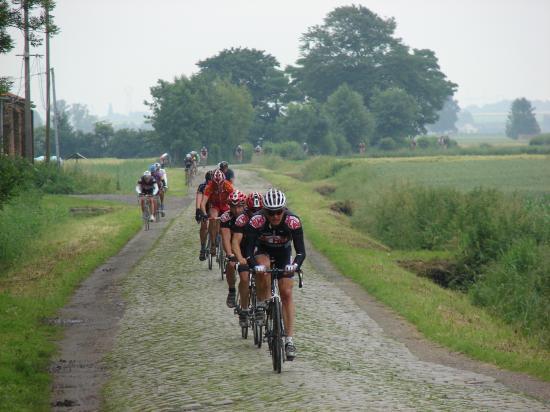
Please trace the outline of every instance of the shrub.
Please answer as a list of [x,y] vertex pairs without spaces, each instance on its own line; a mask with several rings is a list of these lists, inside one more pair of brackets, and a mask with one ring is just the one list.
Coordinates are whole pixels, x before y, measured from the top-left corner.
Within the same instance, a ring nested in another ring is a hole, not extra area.
[[324,179],[332,177],[343,169],[351,166],[353,164],[349,161],[341,160],[329,157],[316,157],[306,163],[305,164],[302,169],[302,177],[307,181]]
[[470,296],[475,304],[486,307],[491,312],[512,324],[517,324],[524,334],[535,337],[545,348],[550,349],[550,278],[547,271],[550,266],[550,249],[548,245],[539,246],[533,239],[523,238],[515,241],[499,260],[488,267],[473,286],[470,291]]
[[550,145],[550,133],[545,133],[547,134],[542,134],[535,137],[530,140],[529,143],[530,146],[539,146]]
[[0,157],[0,207],[11,198],[24,191],[34,183],[35,171],[31,163],[22,158],[17,157],[15,158],[2,155]]
[[281,157],[287,160],[302,160],[306,158],[306,154],[304,153],[300,144],[295,141],[286,141],[277,143],[271,142],[266,142],[263,147],[263,153],[266,155],[276,155]]
[[437,137],[429,136],[423,136],[416,139],[417,145],[418,147],[423,149],[430,148],[437,148],[438,146],[438,139]]
[[397,144],[393,138],[389,137],[381,138],[378,144],[379,148],[383,150],[393,150],[397,148]]

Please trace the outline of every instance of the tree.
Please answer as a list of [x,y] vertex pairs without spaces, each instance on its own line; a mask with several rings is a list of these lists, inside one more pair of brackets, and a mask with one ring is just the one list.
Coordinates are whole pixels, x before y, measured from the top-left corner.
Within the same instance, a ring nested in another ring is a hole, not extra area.
[[295,141],[301,144],[305,142],[308,144],[311,153],[336,154],[338,149],[334,141],[329,134],[329,121],[321,105],[314,100],[304,103],[293,103],[289,105],[286,114],[278,119],[278,134],[277,136],[279,141]]
[[97,117],[90,114],[88,107],[85,104],[75,103],[69,106],[69,112],[70,120],[72,125],[75,129],[80,130],[84,132],[92,132],[94,129],[94,124],[98,121]]
[[456,124],[458,120],[458,113],[460,112],[460,108],[457,101],[451,98],[449,98],[445,103],[444,107],[438,114],[438,119],[435,123],[428,126],[429,130],[437,133],[456,132],[457,130]]
[[375,137],[372,143],[376,143],[383,138],[390,137],[399,143],[403,143],[405,137],[416,134],[417,128],[416,122],[418,117],[419,108],[414,98],[401,89],[397,88],[391,88],[374,94],[372,105],[372,111],[375,117],[376,121]]
[[343,136],[351,148],[357,150],[358,146],[360,142],[368,143],[372,136],[374,129],[374,118],[364,105],[363,100],[360,94],[352,90],[347,84],[343,84],[332,94],[328,98],[324,108],[330,121],[332,131]]
[[300,48],[301,56],[297,61],[297,66],[287,68],[297,86],[307,95],[323,101],[343,83],[347,83],[352,89],[361,94],[367,107],[371,109],[371,101],[376,91],[391,88],[400,88],[416,100],[418,107],[415,124],[418,131],[424,131],[424,125],[435,122],[437,118],[437,112],[441,110],[446,99],[454,93],[457,84],[448,81],[440,69],[435,54],[429,50],[412,50],[393,35],[397,24],[393,18],[383,19],[363,6],[347,6],[337,8],[328,14],[322,25],[313,26],[303,35]]
[[223,78],[238,86],[245,86],[251,94],[255,115],[255,127],[256,133],[264,134],[265,129],[269,129],[279,115],[282,105],[288,101],[289,82],[283,71],[279,69],[280,65],[276,58],[264,51],[246,48],[231,48],[222,51],[216,55],[196,63],[200,68],[203,75]]
[[531,104],[530,101],[525,98],[518,98],[513,101],[510,112],[508,116],[506,127],[506,135],[511,138],[516,139],[522,134],[528,135],[532,135],[540,133],[540,128],[534,114],[534,109]]
[[[54,0],[11,0],[14,7],[10,7],[8,0],[0,0],[0,54],[6,53],[14,48],[13,40],[8,31],[9,28],[16,28],[20,30],[24,29],[23,8],[25,2],[30,13],[39,8],[38,13],[31,14],[29,20],[29,44],[34,47],[41,45],[42,41],[41,34],[45,31],[46,23],[46,9],[50,14],[56,6]],[[9,91],[13,81],[5,77],[0,77],[0,94]],[[48,26],[51,35],[57,34],[59,30],[54,23],[53,18],[50,17]]]
[[196,150],[205,144],[210,148],[213,144],[218,144],[227,150],[226,156],[230,154],[234,146],[246,139],[252,122],[253,111],[249,91],[243,86],[237,86],[224,79],[214,78],[202,75],[196,75],[190,78],[184,76],[175,78],[173,82],[159,80],[156,86],[151,88],[152,102],[145,102],[151,108],[152,114],[150,120],[157,133],[160,145],[173,152],[177,161],[189,151]]

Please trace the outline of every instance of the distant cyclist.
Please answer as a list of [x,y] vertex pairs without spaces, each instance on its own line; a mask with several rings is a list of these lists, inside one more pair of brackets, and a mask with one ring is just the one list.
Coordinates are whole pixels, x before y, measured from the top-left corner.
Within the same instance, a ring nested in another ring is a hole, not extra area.
[[[196,218],[197,223],[200,223],[200,228],[199,232],[200,242],[201,246],[199,256],[199,260],[204,261],[206,258],[206,243],[208,227],[208,220],[202,218],[203,214],[202,213],[201,206],[204,195],[205,189],[208,183],[211,179],[214,171],[208,171],[205,175],[205,181],[200,184],[197,189],[195,201],[196,209],[195,220]],[[206,212],[208,212],[209,205],[207,203],[206,208]]]
[[[236,219],[244,212],[247,197],[244,193],[236,189],[229,195],[229,205],[230,209],[222,214],[220,218],[220,230],[222,238],[222,246],[227,256],[230,260],[226,267],[226,277],[229,291],[226,302],[227,306],[231,308],[235,307],[236,303],[235,274],[236,261],[235,256],[232,251],[232,228],[234,227]],[[248,289],[248,282],[246,282],[247,287]]]
[[[292,293],[294,273],[299,270],[306,256],[302,225],[300,219],[286,208],[286,196],[282,191],[272,188],[266,192],[263,198],[263,207],[262,211],[252,216],[246,228],[245,235],[245,255],[249,266],[254,267],[256,274],[256,285],[258,289],[258,300],[265,300],[269,298],[270,290],[270,275],[265,274],[266,269],[270,267],[271,259],[274,259],[274,266],[285,271],[285,277],[278,281],[279,285],[286,335],[285,350],[288,361],[292,361],[296,355],[296,348],[293,341],[295,310]],[[292,249],[290,244],[293,243],[296,254],[295,258],[291,260]]]
[[240,144],[236,146],[235,153],[235,158],[237,162],[242,163],[243,159],[243,154],[244,152],[242,147]]
[[207,150],[206,146],[203,146],[200,151],[200,161],[201,165],[206,166],[207,164],[208,152],[208,148]]
[[155,222],[154,214],[155,216],[155,203],[153,197],[157,194],[159,189],[156,181],[149,170],[146,170],[138,181],[135,189],[139,197],[140,204],[141,208],[143,214],[145,214],[145,201],[147,200],[149,203],[149,208],[151,212],[149,219],[151,222]]
[[227,161],[221,161],[219,164],[219,168],[224,174],[226,179],[230,181],[232,183],[234,183],[234,175],[235,177],[233,170],[229,168],[229,165]]
[[150,170],[152,175],[156,180],[159,187],[160,208],[160,212],[163,217],[165,216],[165,210],[164,203],[165,193],[167,189],[167,179],[166,172],[161,167],[160,163],[156,163],[151,166]]

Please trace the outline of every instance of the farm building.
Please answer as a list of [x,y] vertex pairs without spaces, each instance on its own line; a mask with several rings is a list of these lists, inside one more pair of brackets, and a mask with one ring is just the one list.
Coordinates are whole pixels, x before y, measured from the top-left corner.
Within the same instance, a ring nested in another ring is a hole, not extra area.
[[[11,156],[18,156],[25,157],[26,148],[25,145],[25,124],[24,120],[25,114],[25,99],[14,94],[10,93],[0,95],[0,154]],[[31,155],[29,160],[32,160],[34,156],[34,135],[30,140],[33,146],[30,151]],[[31,110],[31,126],[33,123],[33,113]]]

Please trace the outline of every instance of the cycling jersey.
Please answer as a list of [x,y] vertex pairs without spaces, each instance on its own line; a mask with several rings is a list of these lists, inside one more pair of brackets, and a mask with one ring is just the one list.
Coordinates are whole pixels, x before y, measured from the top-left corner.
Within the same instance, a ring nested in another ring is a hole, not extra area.
[[229,196],[234,190],[233,186],[231,182],[225,179],[220,187],[213,181],[208,182],[204,191],[204,195],[210,199],[208,201],[211,207],[215,208],[222,212],[228,211],[229,207],[228,202]]
[[153,176],[157,183],[161,184],[162,187],[166,186],[164,179],[161,172],[160,171],[156,171],[150,174]]
[[185,169],[190,169],[192,167],[193,163],[193,159],[187,158],[186,158],[184,162],[184,165]]
[[205,182],[202,183],[198,185],[197,193],[205,194],[204,193],[207,183],[206,180]]
[[276,258],[276,266],[282,269],[284,265],[289,264],[291,249],[291,242],[293,243],[296,254],[294,261],[300,268],[306,256],[302,226],[299,217],[288,210],[285,210],[280,224],[276,227],[272,227],[264,211],[261,211],[251,217],[245,229],[245,255],[250,266],[256,266],[256,261],[254,255],[255,248],[257,248],[256,254],[267,254],[272,257]]
[[154,177],[152,176],[143,176],[138,180],[137,184],[140,188],[140,193],[149,195],[153,195],[155,190],[155,186],[157,183]]

